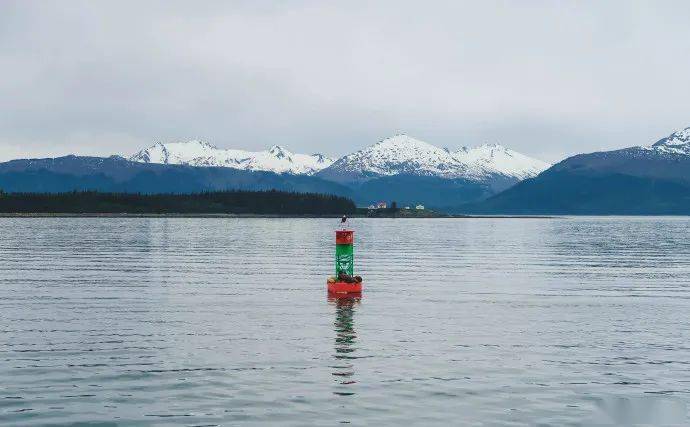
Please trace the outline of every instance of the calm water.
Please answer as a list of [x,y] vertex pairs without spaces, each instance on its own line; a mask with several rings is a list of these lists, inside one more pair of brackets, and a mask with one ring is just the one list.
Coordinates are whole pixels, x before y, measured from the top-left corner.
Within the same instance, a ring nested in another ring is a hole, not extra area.
[[328,301],[324,281],[331,272],[335,220],[293,219],[0,219],[0,425],[95,423],[127,425],[335,425],[343,422],[358,425],[643,425],[687,425],[690,392],[690,218],[356,220],[356,269],[366,280],[362,300]]

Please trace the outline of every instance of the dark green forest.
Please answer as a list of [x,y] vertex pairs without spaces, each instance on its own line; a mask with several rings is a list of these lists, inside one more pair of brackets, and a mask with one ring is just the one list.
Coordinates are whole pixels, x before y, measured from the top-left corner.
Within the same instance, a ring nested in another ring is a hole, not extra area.
[[356,208],[354,202],[347,198],[325,194],[272,191],[226,191],[189,194],[155,194],[83,192],[47,193],[4,193],[0,191],[0,213],[119,213],[142,214],[288,214],[294,215],[305,214],[319,215],[328,214],[342,215],[355,212]]

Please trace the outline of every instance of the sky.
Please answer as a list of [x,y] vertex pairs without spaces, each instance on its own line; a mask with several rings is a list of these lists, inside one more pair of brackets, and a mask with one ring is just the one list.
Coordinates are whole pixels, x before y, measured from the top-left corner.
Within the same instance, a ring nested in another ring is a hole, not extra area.
[[1,0],[0,5],[0,160],[73,154],[90,155],[131,154],[154,143],[202,139],[220,147],[259,150],[279,143],[294,152],[319,152],[339,157],[401,132],[449,149],[495,142],[551,163],[573,154],[649,144],[690,123],[690,2],[682,1],[375,1],[77,1]]

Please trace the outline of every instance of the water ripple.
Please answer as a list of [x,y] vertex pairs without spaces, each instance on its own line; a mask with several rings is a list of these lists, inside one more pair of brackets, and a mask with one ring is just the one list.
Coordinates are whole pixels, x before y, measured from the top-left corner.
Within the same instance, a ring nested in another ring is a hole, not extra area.
[[317,219],[145,218],[2,218],[0,224],[0,374],[4,380],[0,401],[0,425],[95,424],[263,425],[384,424],[546,425],[687,424],[690,352],[690,247],[688,218],[605,218],[414,220],[353,220],[356,230],[356,270],[366,279],[363,299],[327,300],[323,284],[332,267],[334,221]]

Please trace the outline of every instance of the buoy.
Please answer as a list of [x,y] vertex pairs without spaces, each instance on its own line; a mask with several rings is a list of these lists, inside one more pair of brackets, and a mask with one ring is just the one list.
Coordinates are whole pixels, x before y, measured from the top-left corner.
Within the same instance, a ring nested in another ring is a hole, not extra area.
[[[354,231],[350,230],[336,230],[336,237],[335,266],[335,276],[328,279],[327,284],[327,289],[330,294],[357,294],[362,292],[362,280],[357,276],[353,276],[354,270],[354,252],[353,248],[354,238]],[[352,279],[352,282],[342,280],[341,273]]]

